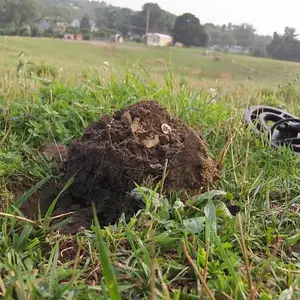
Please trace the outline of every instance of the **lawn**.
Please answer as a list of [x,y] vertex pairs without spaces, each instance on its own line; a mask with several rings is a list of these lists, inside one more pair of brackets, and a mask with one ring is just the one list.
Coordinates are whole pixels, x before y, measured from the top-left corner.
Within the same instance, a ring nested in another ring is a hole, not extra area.
[[[84,43],[73,43],[60,40],[0,37],[0,62],[2,66],[0,77],[1,132],[0,143],[1,228],[0,247],[0,294],[3,299],[277,299],[300,299],[300,249],[299,182],[300,178],[299,157],[288,150],[270,149],[264,139],[255,137],[243,123],[243,111],[251,104],[261,104],[279,107],[300,116],[298,84],[298,64],[236,55],[224,55],[223,61],[213,61],[212,57],[203,56],[200,49],[154,49],[132,44],[106,47]],[[46,158],[39,150],[44,143],[52,142],[66,146],[83,133],[84,129],[101,116],[144,99],[155,99],[202,134],[213,157],[218,158],[229,136],[233,139],[227,153],[219,182],[207,193],[193,197],[177,194],[156,204],[157,197],[153,191],[145,200],[148,205],[127,222],[122,217],[117,224],[99,228],[97,222],[74,235],[61,235],[58,224],[53,222],[50,208],[46,216],[33,220],[23,215],[18,208],[38,189],[50,180],[58,179],[62,176],[57,163]],[[225,201],[240,206],[240,213],[233,216],[224,205]],[[12,187],[26,190],[13,200]],[[219,96],[212,102],[209,88],[215,88]]]

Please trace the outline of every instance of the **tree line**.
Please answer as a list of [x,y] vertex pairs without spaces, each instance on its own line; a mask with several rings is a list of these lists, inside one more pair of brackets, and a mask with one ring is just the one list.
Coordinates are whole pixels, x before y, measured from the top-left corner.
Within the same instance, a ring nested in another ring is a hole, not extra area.
[[58,22],[65,22],[70,23],[75,19],[79,19],[85,32],[90,30],[89,21],[93,20],[98,29],[94,34],[100,36],[110,35],[119,32],[125,37],[130,35],[138,39],[146,32],[147,20],[149,32],[158,32],[172,35],[175,41],[187,46],[214,46],[224,50],[237,46],[248,50],[253,55],[280,59],[300,61],[300,46],[295,29],[286,27],[283,36],[275,32],[273,37],[259,35],[251,24],[231,24],[217,25],[210,23],[202,24],[198,18],[189,12],[178,16],[162,9],[156,3],[145,3],[140,11],[136,11],[126,8],[109,5],[105,2],[82,0],[0,0],[0,35],[38,35],[36,22],[43,17],[49,17]]
[[267,50],[268,54],[271,58],[283,60],[294,61],[299,62],[300,60],[300,42],[297,38],[298,35],[295,28],[286,27],[283,35],[281,35],[276,32],[274,32],[272,42],[267,46]]

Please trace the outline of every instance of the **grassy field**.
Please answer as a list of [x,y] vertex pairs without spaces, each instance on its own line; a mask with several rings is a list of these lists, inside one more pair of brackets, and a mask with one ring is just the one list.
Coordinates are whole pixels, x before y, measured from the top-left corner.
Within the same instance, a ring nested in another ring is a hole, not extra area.
[[196,86],[201,83],[218,85],[220,81],[224,84],[230,84],[234,83],[260,86],[264,85],[273,86],[287,80],[294,81],[298,74],[299,64],[271,60],[258,58],[251,58],[246,56],[228,55],[224,55],[222,61],[214,61],[212,56],[203,56],[203,50],[199,49],[190,49],[188,50],[179,48],[149,49],[143,45],[132,43],[121,45],[104,44],[100,42],[73,42],[61,40],[21,38],[17,37],[0,37],[0,64],[9,67],[15,65],[18,61],[17,54],[24,50],[27,61],[45,62],[65,71],[70,77],[71,73],[76,73],[88,70],[100,72],[101,75],[107,78],[103,67],[105,67],[104,62],[109,63],[112,68],[116,69],[120,72],[124,72],[124,67],[139,63],[147,69],[152,79],[159,81],[163,80],[167,69],[172,70],[176,83],[184,83],[188,80],[189,86]]
[[[0,293],[2,299],[265,299],[300,299],[300,224],[299,207],[300,183],[299,157],[287,150],[270,149],[263,139],[257,139],[243,124],[243,111],[251,104],[262,104],[280,107],[300,116],[298,85],[298,64],[225,54],[221,62],[214,62],[211,57],[204,57],[199,49],[148,49],[141,45],[132,44],[114,47],[108,47],[55,40],[1,37],[0,42],[0,116],[1,120],[0,143],[1,228],[0,247]],[[18,207],[51,176],[59,179],[60,174],[56,163],[45,158],[38,150],[43,143],[52,142],[68,146],[73,139],[80,136],[87,125],[98,119],[100,114],[110,113],[142,99],[155,99],[192,126],[200,129],[213,156],[217,158],[230,134],[233,140],[226,157],[221,179],[211,192],[186,200],[178,198],[165,199],[159,207],[154,207],[154,192],[147,200],[149,205],[127,223],[122,218],[117,225],[102,228],[92,226],[74,236],[62,235],[52,226],[50,213],[36,222],[24,217]],[[13,206],[10,185],[36,187],[23,195]],[[233,216],[222,203],[224,199],[242,207],[239,215]],[[211,101],[209,88],[215,88],[219,94],[215,101]],[[17,55],[24,50],[23,58]]]

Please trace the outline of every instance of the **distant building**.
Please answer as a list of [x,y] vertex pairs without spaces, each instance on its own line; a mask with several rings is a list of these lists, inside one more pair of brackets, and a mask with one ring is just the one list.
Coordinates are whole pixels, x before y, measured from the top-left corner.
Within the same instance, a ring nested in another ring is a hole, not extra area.
[[75,39],[75,34],[65,33],[64,35],[64,39],[73,40]]
[[116,34],[115,37],[115,43],[123,43],[124,41],[124,40],[121,34]]
[[72,21],[71,26],[75,28],[79,28],[80,26],[80,20],[76,19]]
[[56,23],[52,18],[48,17],[43,17],[45,18],[40,19],[36,24],[39,30],[39,31],[43,32],[49,30],[49,29],[53,29],[55,27]]
[[[99,30],[99,29],[95,21],[91,20],[90,21],[91,31],[93,32]],[[80,25],[81,21],[77,19],[74,19],[71,23],[71,27],[78,28],[80,28]]]
[[77,34],[65,33],[64,35],[64,39],[69,40],[83,40],[83,35],[81,34]]
[[228,46],[224,48],[225,53],[226,52],[240,54],[249,54],[249,49],[241,46],[235,45],[237,46]]
[[83,40],[84,38],[83,34],[76,34],[74,38],[76,40]]
[[155,46],[168,46],[173,44],[173,39],[171,36],[163,34],[157,33],[149,33],[144,36],[145,43],[148,45]]

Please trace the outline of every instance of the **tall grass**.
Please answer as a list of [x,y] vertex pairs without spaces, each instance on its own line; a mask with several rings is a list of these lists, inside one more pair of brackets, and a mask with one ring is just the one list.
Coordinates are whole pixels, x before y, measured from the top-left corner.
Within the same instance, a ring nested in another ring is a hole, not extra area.
[[[144,68],[136,64],[127,68],[126,72],[109,71],[109,80],[96,73],[90,71],[78,76],[77,84],[58,78],[44,81],[44,73],[30,72],[3,71],[0,80],[1,129],[0,168],[1,201],[12,202],[8,190],[11,185],[24,181],[31,186],[49,176],[60,178],[59,169],[55,162],[50,161],[39,152],[40,145],[52,141],[68,146],[73,139],[81,135],[86,126],[103,115],[144,99],[155,99],[168,108],[172,114],[179,116],[189,124],[201,131],[213,156],[217,157],[224,145],[229,131],[233,138],[225,163],[220,182],[208,193],[186,200],[181,199],[179,194],[167,199],[163,197],[158,206],[156,191],[139,188],[134,192],[147,203],[146,208],[127,222],[122,216],[117,224],[99,229],[96,219],[94,225],[72,237],[48,230],[51,226],[50,211],[46,221],[29,222],[25,217],[19,218],[18,207],[34,190],[30,190],[13,205],[9,203],[0,217],[1,232],[0,243],[0,295],[6,299],[119,299],[119,294],[122,299],[147,299],[154,296],[160,299],[199,299],[200,295],[218,299],[246,299],[250,297],[260,299],[298,299],[299,295],[299,204],[299,169],[297,165],[299,158],[287,150],[270,149],[264,139],[255,138],[243,123],[243,109],[252,104],[279,105],[294,113],[300,113],[295,101],[299,95],[296,90],[283,86],[280,90],[264,89],[240,85],[234,87],[218,86],[216,102],[211,102],[209,86],[192,88],[187,84],[177,85],[170,70],[166,75],[165,82],[158,84]],[[229,211],[223,202],[229,202],[241,206],[242,225]],[[280,91],[290,100],[285,102]],[[205,278],[206,286],[200,279]]]

